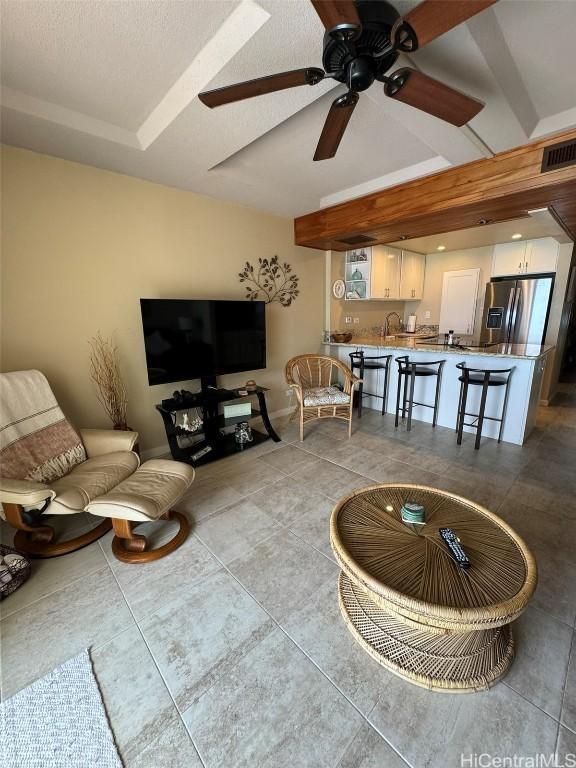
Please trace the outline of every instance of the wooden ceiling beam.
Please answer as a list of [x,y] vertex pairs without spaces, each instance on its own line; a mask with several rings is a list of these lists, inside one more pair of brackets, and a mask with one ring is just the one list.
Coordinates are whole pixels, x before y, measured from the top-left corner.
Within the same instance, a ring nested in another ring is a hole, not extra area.
[[477,226],[484,220],[491,223],[524,217],[533,208],[550,207],[567,233],[576,239],[576,165],[541,173],[544,148],[557,143],[576,140],[576,130],[570,130],[496,155],[443,171],[296,218],[294,224],[296,244],[319,249],[343,251],[355,247],[346,241],[357,236],[368,237],[367,245],[448,232]]

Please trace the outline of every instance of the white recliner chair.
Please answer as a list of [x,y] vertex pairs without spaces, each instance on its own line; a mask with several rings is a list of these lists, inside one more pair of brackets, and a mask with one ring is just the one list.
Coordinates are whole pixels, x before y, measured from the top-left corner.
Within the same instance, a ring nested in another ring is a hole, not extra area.
[[[41,372],[32,370],[0,374],[0,500],[3,518],[17,530],[14,541],[15,547],[35,557],[51,557],[68,553],[95,541],[113,526],[117,535],[113,547],[117,557],[133,562],[161,557],[174,549],[185,540],[189,530],[187,519],[169,509],[180,498],[194,479],[193,468],[178,462],[147,462],[140,468],[139,456],[132,450],[139,435],[135,432],[95,429],[75,431],[60,409],[47,380]],[[128,520],[148,520],[172,516],[179,518],[180,529],[175,537],[161,548],[147,553],[147,539],[133,534]],[[75,538],[55,542],[55,530],[49,523],[50,515],[73,515],[86,512],[106,517],[97,527]],[[95,504],[97,499],[105,500],[104,504]],[[140,511],[134,516],[134,507]]]

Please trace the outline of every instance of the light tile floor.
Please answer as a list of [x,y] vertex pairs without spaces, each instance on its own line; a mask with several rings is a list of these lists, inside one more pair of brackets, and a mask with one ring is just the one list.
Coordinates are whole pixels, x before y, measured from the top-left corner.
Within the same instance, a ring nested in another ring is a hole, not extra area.
[[[283,419],[278,425],[283,443],[269,442],[245,454],[198,470],[194,485],[179,507],[193,523],[193,536],[172,556],[145,566],[122,565],[111,556],[110,535],[80,552],[59,559],[35,562],[31,581],[1,604],[1,693],[7,697],[88,646],[126,768],[281,768],[397,768],[404,765],[448,768],[461,766],[461,756],[485,753],[500,756],[576,751],[576,472],[576,386],[564,385],[554,407],[541,410],[538,427],[523,448],[486,440],[476,453],[469,435],[458,448],[453,431],[416,422],[412,433],[394,429],[392,417],[365,410],[348,442],[343,423],[328,421],[308,427],[304,443],[297,442],[296,428]],[[506,679],[489,692],[471,695],[434,694],[411,685],[384,670],[356,644],[339,615],[336,592],[338,570],[330,551],[328,521],[335,500],[352,489],[376,482],[424,483],[459,493],[500,512],[527,541],[538,559],[540,579],[535,598],[515,626],[517,657]],[[170,536],[170,523],[153,527],[157,543]],[[79,515],[74,524],[84,526],[88,521]]]

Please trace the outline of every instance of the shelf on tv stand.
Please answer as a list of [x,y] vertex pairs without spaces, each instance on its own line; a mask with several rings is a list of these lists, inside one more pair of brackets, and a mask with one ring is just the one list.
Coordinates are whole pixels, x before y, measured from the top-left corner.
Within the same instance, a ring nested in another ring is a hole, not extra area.
[[[227,456],[242,452],[271,438],[276,442],[280,441],[269,420],[265,396],[268,388],[258,387],[246,394],[240,394],[239,390],[211,389],[193,394],[189,397],[178,400],[171,398],[164,400],[156,406],[163,419],[171,454],[175,460],[187,462],[196,467]],[[240,446],[236,442],[233,434],[221,433],[223,428],[258,417],[262,418],[266,434],[252,429],[253,440]],[[259,409],[252,408],[250,415],[238,416],[226,418],[218,410],[218,406],[229,401],[257,397]],[[193,409],[202,409],[203,427],[195,432],[189,432],[175,425],[174,415],[179,411]],[[204,439],[199,440],[188,446],[179,445],[177,437],[193,437],[204,435]],[[208,444],[213,449],[195,461],[192,456]]]

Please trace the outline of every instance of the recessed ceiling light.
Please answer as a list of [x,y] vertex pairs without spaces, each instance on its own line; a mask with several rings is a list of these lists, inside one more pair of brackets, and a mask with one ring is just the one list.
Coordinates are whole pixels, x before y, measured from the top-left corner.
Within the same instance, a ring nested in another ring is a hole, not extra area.
[[521,233],[514,233],[511,237],[511,239],[516,240],[523,238]]
[[444,251],[446,248],[446,246],[444,245],[439,245],[437,248],[438,251]]

